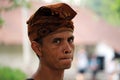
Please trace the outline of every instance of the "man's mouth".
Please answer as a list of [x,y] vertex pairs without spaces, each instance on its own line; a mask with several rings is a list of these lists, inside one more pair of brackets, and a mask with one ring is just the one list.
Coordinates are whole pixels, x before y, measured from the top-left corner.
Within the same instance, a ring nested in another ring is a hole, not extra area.
[[66,61],[70,61],[71,63],[72,59],[73,58],[62,58],[59,60]]

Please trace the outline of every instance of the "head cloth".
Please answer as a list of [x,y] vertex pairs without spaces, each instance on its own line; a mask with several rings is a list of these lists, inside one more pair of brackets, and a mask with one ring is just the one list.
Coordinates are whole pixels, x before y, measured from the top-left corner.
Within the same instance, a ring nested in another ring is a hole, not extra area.
[[28,26],[28,34],[30,41],[41,39],[51,33],[55,31],[60,28],[64,28],[64,27],[72,30],[73,32],[74,28],[73,24],[72,19],[75,17],[76,13],[70,6],[65,3],[56,3],[58,4],[54,4],[40,7],[29,19],[27,22]]

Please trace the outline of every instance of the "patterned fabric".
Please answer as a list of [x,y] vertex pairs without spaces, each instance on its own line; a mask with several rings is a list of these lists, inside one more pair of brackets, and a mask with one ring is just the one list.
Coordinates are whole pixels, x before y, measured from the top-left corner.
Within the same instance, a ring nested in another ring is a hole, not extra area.
[[28,34],[30,41],[42,38],[55,31],[60,28],[64,27],[69,28],[72,30],[74,30],[74,28],[73,24],[72,19],[75,17],[76,13],[70,6],[64,3],[60,3],[56,4],[50,5],[40,7],[30,18],[27,22],[28,26]]

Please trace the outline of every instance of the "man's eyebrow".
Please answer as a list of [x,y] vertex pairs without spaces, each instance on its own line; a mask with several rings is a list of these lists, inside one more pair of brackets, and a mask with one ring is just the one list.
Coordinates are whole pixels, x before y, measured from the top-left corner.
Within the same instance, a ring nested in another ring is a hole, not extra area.
[[[57,37],[53,38],[53,40],[63,40],[65,38],[61,37]],[[74,39],[74,38],[73,34],[72,36],[68,37],[68,39]]]
[[55,40],[60,39],[64,39],[60,37],[56,37],[52,39],[57,39]]
[[58,37],[54,37],[56,38],[53,38],[53,41],[59,40],[63,40],[63,38]]

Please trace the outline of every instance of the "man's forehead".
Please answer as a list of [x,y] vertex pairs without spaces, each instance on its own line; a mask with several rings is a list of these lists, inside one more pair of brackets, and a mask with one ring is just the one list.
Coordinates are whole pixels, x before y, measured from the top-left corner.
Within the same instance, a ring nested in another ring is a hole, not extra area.
[[57,34],[65,32],[72,32],[73,34],[73,30],[70,28],[66,28],[62,27],[64,28],[59,28],[59,29],[51,33],[52,34]]
[[53,33],[55,34],[50,34],[51,37],[59,37],[64,38],[65,37],[69,37],[73,36],[73,32],[69,31],[60,31],[62,32]]
[[58,38],[68,38],[72,36],[73,36],[73,30],[70,28],[66,28],[62,27],[64,28],[59,28],[59,29],[49,34],[42,39],[44,39],[49,38],[47,39]]

